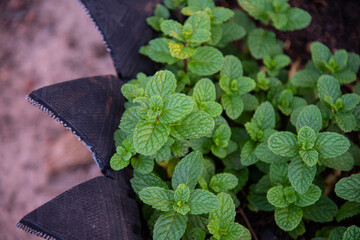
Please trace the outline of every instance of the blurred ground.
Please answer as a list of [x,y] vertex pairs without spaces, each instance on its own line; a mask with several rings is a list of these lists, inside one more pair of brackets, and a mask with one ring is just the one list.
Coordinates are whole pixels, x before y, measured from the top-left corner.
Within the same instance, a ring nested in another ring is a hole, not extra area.
[[115,74],[109,54],[106,51],[99,34],[78,3],[74,0],[51,1],[39,0],[0,0],[0,7],[0,183],[0,240],[27,239],[40,239],[16,228],[16,224],[24,215],[71,187],[101,174],[87,149],[66,129],[42,112],[24,100],[25,96],[33,90],[48,85],[72,79],[94,75],[109,74]]

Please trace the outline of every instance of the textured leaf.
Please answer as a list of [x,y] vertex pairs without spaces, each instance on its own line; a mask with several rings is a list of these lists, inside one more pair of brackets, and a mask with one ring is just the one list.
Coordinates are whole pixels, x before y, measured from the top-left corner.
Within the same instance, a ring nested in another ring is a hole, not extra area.
[[315,177],[317,169],[315,165],[311,167],[304,163],[301,158],[297,157],[290,162],[288,169],[288,173],[289,179],[291,184],[298,193],[303,194],[308,190],[312,183]]
[[277,154],[284,157],[293,157],[298,155],[299,154],[300,146],[297,141],[296,135],[290,132],[278,132],[271,135],[268,141],[268,146],[270,150],[276,154]]
[[224,148],[227,147],[229,141],[231,136],[231,131],[230,127],[226,124],[221,124],[215,131],[213,135],[213,139],[216,146]]
[[295,203],[294,204],[300,207],[304,207],[309,206],[313,204],[317,201],[318,201],[320,197],[322,192],[320,188],[319,187],[315,185],[311,185],[310,187],[305,193],[301,194],[297,194],[297,199]]
[[353,217],[354,216],[358,214],[360,214],[360,202],[354,202],[346,201],[341,207],[339,211],[336,216],[336,220],[339,222],[347,218]]
[[259,159],[255,156],[256,143],[250,140],[251,141],[247,141],[241,150],[241,156],[240,161],[241,159],[241,164],[245,166],[249,166],[255,164]]
[[221,98],[221,102],[225,110],[227,115],[232,119],[235,119],[239,117],[243,111],[244,104],[242,100],[241,96],[223,94]]
[[197,182],[202,170],[202,164],[203,160],[202,155],[200,152],[196,152],[194,151],[185,156],[177,165],[173,173],[172,181],[172,185],[173,189],[176,189],[178,185],[183,183],[191,189],[194,189],[197,183]]
[[304,126],[308,126],[312,128],[315,132],[319,132],[322,127],[322,118],[321,113],[318,107],[314,105],[308,105],[302,109],[297,119],[296,126],[297,131],[301,131],[299,130]]
[[337,133],[331,132],[322,132],[324,133],[319,133],[315,143],[315,148],[319,153],[321,157],[326,158],[331,158],[340,156],[346,152],[349,148],[350,147],[350,143],[348,139],[344,136]]
[[175,189],[174,198],[175,202],[177,202],[181,201],[183,203],[188,202],[188,201],[190,197],[190,191],[189,187],[188,187],[184,184],[179,184],[177,187],[176,191]]
[[203,102],[201,105],[200,109],[211,115],[209,116],[215,117],[221,115],[221,114],[223,110],[222,105],[218,103],[213,101],[208,101],[210,102]]
[[257,109],[259,105],[259,101],[258,100],[254,95],[250,94],[245,94],[241,96],[244,103],[245,103],[243,109],[245,111],[253,111]]
[[247,240],[251,240],[251,235],[249,230],[243,226],[236,222],[229,224],[226,227],[226,232],[222,237],[221,239],[229,240],[236,239]]
[[319,200],[314,204],[310,206],[303,208],[304,216],[306,218],[310,219],[311,221],[323,223],[321,222],[328,222],[332,221],[334,217],[337,213],[338,212],[338,208],[336,204],[329,198],[324,196],[321,196]]
[[295,73],[291,79],[291,81],[295,86],[302,87],[309,87],[313,88],[317,86],[317,82],[319,78],[321,75],[320,73],[312,70],[310,70],[304,69],[306,70],[302,70]]
[[120,127],[120,129],[129,134],[133,132],[138,122],[141,119],[137,112],[137,110],[140,108],[138,107],[133,107],[126,109],[122,116],[119,127]]
[[306,229],[303,221],[301,221],[299,225],[294,229],[288,232],[288,233],[293,239],[297,239],[299,236],[303,235],[306,231]]
[[207,113],[203,111],[195,110],[192,112],[183,119],[180,121],[171,124],[171,133],[175,138],[182,139],[187,139],[198,138],[206,135],[211,132],[211,131],[214,127],[214,121],[212,117]]
[[346,69],[340,72],[336,72],[332,74],[338,81],[341,84],[351,83],[355,81],[356,79],[356,73],[350,70],[350,69]]
[[147,46],[144,46],[140,48],[140,53],[146,55],[154,61],[156,62],[172,64],[178,61],[179,60],[171,56],[169,48],[169,42],[171,42],[171,40],[164,38],[156,38],[158,39],[151,40]]
[[131,184],[132,187],[137,194],[139,194],[141,190],[147,187],[160,187],[166,189],[168,189],[168,185],[157,176],[153,173],[147,174],[142,174],[136,171],[134,171],[134,177],[130,180]]
[[273,209],[275,209],[273,205],[269,203],[266,197],[266,193],[258,193],[254,191],[250,191],[250,193],[247,198],[248,201],[250,206],[254,207],[259,210],[264,211],[270,212],[275,210]]
[[287,206],[289,207],[281,208],[276,208],[275,211],[275,220],[278,226],[285,231],[290,231],[296,228],[300,223],[302,218],[303,212],[299,207],[292,205]]
[[354,164],[354,160],[350,152],[345,152],[344,154],[338,157],[334,158],[320,158],[320,163],[330,168],[337,169],[343,171],[349,171],[353,168]]
[[225,192],[234,188],[238,185],[238,179],[235,175],[228,173],[219,173],[212,177],[210,183],[210,187],[216,192]]
[[310,24],[311,20],[311,15],[307,12],[301,9],[297,8],[290,8],[285,12],[287,19],[286,25],[280,28],[280,30],[285,31],[291,31],[305,28]]
[[210,101],[215,101],[216,99],[216,92],[214,83],[209,79],[207,78],[203,78],[198,81],[194,87],[193,93],[193,97],[197,103],[205,102]]
[[230,79],[235,79],[239,77],[243,76],[243,68],[240,60],[236,57],[232,55],[227,55],[226,57],[225,55],[223,66],[220,72],[220,75],[228,77]]
[[333,60],[337,66],[337,68],[335,69],[341,70],[347,65],[348,55],[346,51],[347,50],[341,49],[336,51],[333,57]]
[[189,70],[199,75],[211,75],[217,72],[221,69],[223,64],[224,58],[221,52],[215,48],[204,46],[206,47],[201,47],[197,48],[194,55],[190,58],[189,65]]
[[355,53],[348,53],[348,59],[347,63],[349,68],[350,68],[350,70],[356,73],[358,72],[360,64],[360,55]]
[[[263,16],[266,9],[266,2],[262,0],[238,0],[239,5],[250,15],[253,17],[258,20],[263,20],[261,17]],[[268,19],[264,19],[266,20]],[[266,22],[268,21],[264,21]]]
[[217,196],[219,203],[218,207],[209,214],[209,221],[219,221],[222,226],[227,225],[227,223],[233,222],[235,219],[236,212],[235,211],[235,206],[233,201],[230,195],[226,193],[219,193]]
[[155,73],[155,74],[148,83],[146,87],[146,92],[149,97],[157,95],[162,96],[163,100],[171,95],[175,92],[176,86],[176,80],[174,74],[171,72],[166,70],[164,71],[159,71]]
[[233,22],[228,22],[220,25],[222,30],[222,37],[220,41],[220,42],[216,45],[220,47],[224,47],[230,42],[235,41],[243,38],[246,34],[246,32],[244,28],[240,25]]
[[181,43],[177,43],[169,42],[169,47],[171,55],[171,56],[181,60],[189,58],[195,53],[195,49],[194,48],[185,46]]
[[284,193],[284,187],[282,186],[276,186],[269,189],[269,191],[267,193],[267,198],[269,202],[273,205],[278,208],[284,208],[288,206],[289,204],[286,200]]
[[344,107],[340,110],[345,112],[350,111],[356,107],[360,102],[360,97],[359,95],[354,93],[349,93],[351,94],[344,94],[341,98],[343,106]]
[[355,130],[357,125],[357,122],[355,116],[351,113],[342,113],[340,112],[335,115],[336,124],[345,132],[351,132]]
[[313,166],[317,164],[319,157],[319,153],[315,150],[314,149],[310,150],[302,150],[302,148],[299,152],[301,157],[305,163],[309,166]]
[[344,233],[342,240],[359,240],[360,238],[360,228],[354,225],[353,225],[348,228],[347,229]]
[[122,169],[128,166],[130,162],[130,159],[125,159],[121,156],[119,154],[115,153],[111,158],[110,160],[110,164],[111,168],[117,171]]
[[341,94],[340,85],[337,80],[333,77],[328,75],[323,75],[319,78],[317,86],[318,88],[318,92],[320,99],[324,100],[324,99],[326,96],[330,96],[333,100],[335,103],[335,100],[341,97]]
[[212,10],[213,19],[212,17],[212,23],[215,24],[219,24],[224,22],[228,20],[234,16],[234,12],[230,9],[221,7],[217,7]]
[[271,50],[274,46],[276,44],[276,40],[275,35],[273,32],[266,31],[262,29],[258,28],[250,32],[248,37],[247,44],[249,48],[249,50],[252,56],[256,59],[260,59],[269,54]]
[[343,178],[335,185],[335,191],[336,195],[346,200],[360,202],[360,174],[354,174],[349,177]]
[[210,31],[210,19],[209,15],[205,12],[196,12],[188,18],[185,22],[185,24],[189,24],[191,25],[193,30],[196,31],[196,29],[204,29]]
[[197,189],[193,191],[192,190],[188,203],[190,207],[190,214],[201,214],[208,213],[216,209],[219,205],[217,197],[212,193],[208,191]]
[[160,28],[161,26],[161,31],[166,35],[170,36],[180,41],[183,41],[182,31],[183,27],[179,22],[172,20],[166,20],[162,22]]
[[312,149],[316,140],[316,134],[313,129],[307,126],[305,126],[301,128],[298,134],[298,139],[299,141],[302,145],[302,149],[306,150],[311,149]]
[[282,163],[272,163],[270,166],[270,178],[272,185],[276,186],[277,185],[285,185],[285,186],[289,184],[288,175],[288,163],[284,162],[280,162]]
[[331,240],[337,240],[342,239],[343,235],[347,228],[342,226],[338,226],[340,227],[336,227],[332,230],[331,231],[328,239]]
[[153,234],[154,239],[159,240],[178,240],[182,237],[185,232],[187,224],[188,219],[187,216],[178,213],[178,212],[173,211],[171,212],[163,213],[158,219],[155,224]]
[[254,114],[252,121],[256,123],[260,128],[264,130],[264,129],[271,128],[275,128],[275,111],[273,107],[270,102],[264,102],[257,108]]
[[245,123],[245,128],[250,137],[253,141],[260,141],[264,138],[264,134],[262,130],[258,127],[258,125],[252,122],[249,122]]
[[318,68],[322,69],[324,66],[329,60],[331,56],[331,53],[328,47],[327,47],[323,44],[319,42],[313,42],[310,48],[312,56],[312,59],[314,63]]
[[242,95],[251,91],[255,88],[256,84],[254,80],[248,77],[239,77],[236,79],[237,85],[237,90],[235,91],[237,95]]
[[156,119],[152,119],[148,120],[142,120],[138,122],[134,131],[134,135],[133,139],[135,148],[137,152],[146,156],[154,154],[167,142],[170,131],[170,127],[169,126],[157,121]]
[[152,206],[154,208],[161,211],[168,211],[172,210],[172,207],[175,203],[173,195],[174,195],[174,191],[165,189],[160,187],[146,187],[141,190],[139,194],[140,199],[145,203]]
[[133,167],[137,172],[145,174],[151,173],[154,167],[154,161],[152,157],[145,156],[141,155],[137,156],[139,157],[133,158],[131,159],[131,163]]
[[160,116],[160,121],[166,123],[172,123],[180,120],[189,114],[193,110],[194,104],[193,100],[188,96],[184,95],[186,94],[175,93],[166,101],[162,112]]

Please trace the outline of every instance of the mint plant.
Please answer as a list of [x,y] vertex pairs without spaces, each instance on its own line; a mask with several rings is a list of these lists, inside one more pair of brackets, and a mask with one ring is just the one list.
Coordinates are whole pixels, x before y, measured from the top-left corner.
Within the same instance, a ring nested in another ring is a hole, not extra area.
[[[121,87],[121,92],[128,101],[118,129],[115,133],[116,152],[109,163],[113,169],[120,170],[131,164],[135,174],[130,183],[142,204],[144,218],[154,239],[247,239],[256,238],[256,232],[247,218],[247,214],[256,215],[262,211],[273,212],[276,225],[294,239],[306,233],[308,226],[314,222],[321,223],[336,221],[347,224],[343,227],[330,227],[317,233],[325,239],[357,239],[358,227],[349,225],[344,219],[353,220],[360,212],[359,197],[360,186],[358,170],[360,165],[358,139],[349,133],[360,130],[360,93],[358,85],[352,93],[348,84],[346,90],[340,86],[354,82],[360,65],[359,54],[338,50],[334,54],[324,45],[315,41],[311,46],[311,60],[304,67],[289,78],[289,67],[292,61],[283,51],[283,42],[277,39],[275,33],[256,26],[245,12],[217,6],[210,0],[168,0],[155,8],[153,16],[146,19],[150,26],[158,32],[158,36],[140,49],[140,53],[163,65],[152,77],[141,73]],[[306,27],[310,22],[311,16],[301,9],[293,8],[285,1],[266,0],[260,1],[238,0],[240,6],[250,15],[264,24],[271,24],[281,31],[290,31]],[[239,225],[237,219],[243,219],[247,226]]]

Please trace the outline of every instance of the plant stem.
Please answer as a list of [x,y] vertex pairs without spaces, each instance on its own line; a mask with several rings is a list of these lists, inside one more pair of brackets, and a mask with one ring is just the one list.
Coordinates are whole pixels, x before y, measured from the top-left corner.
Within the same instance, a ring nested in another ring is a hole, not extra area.
[[258,239],[253,229],[252,228],[250,223],[247,217],[246,216],[246,215],[242,208],[238,208],[238,210],[241,215],[245,221],[247,226],[249,229],[254,239],[254,240],[258,240]]

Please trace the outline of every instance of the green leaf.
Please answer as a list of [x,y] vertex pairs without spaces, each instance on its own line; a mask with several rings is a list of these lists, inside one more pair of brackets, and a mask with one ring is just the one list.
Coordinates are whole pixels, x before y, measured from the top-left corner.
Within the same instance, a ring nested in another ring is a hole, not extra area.
[[331,132],[322,132],[324,133],[319,133],[315,143],[315,148],[319,153],[321,157],[326,158],[331,158],[340,156],[346,152],[349,148],[350,147],[350,143],[348,139],[344,136],[337,133]]
[[166,35],[170,36],[180,41],[183,41],[182,31],[183,27],[179,22],[172,20],[166,20],[162,22],[160,26],[161,27],[161,31]]
[[211,37],[209,41],[208,42],[209,45],[213,45],[214,46],[218,44],[222,37],[223,32],[221,26],[222,25],[214,25],[212,26],[211,27]]
[[193,109],[194,105],[194,103],[191,97],[184,95],[186,94],[175,93],[166,101],[162,112],[160,116],[160,121],[166,123],[172,123],[180,120],[189,114],[190,114]]
[[152,157],[145,156],[141,155],[137,156],[139,157],[135,157],[131,159],[131,163],[134,169],[139,172],[145,174],[151,173],[154,167],[154,161]]
[[139,108],[140,107],[133,107],[126,109],[122,116],[121,121],[119,126],[121,130],[129,134],[132,133],[135,129],[136,125],[141,119],[137,112]]
[[182,237],[185,232],[187,224],[188,219],[187,216],[185,216],[174,211],[170,211],[172,212],[163,213],[158,219],[155,224],[153,234],[154,239],[159,240],[178,240]]
[[223,94],[221,98],[221,102],[223,107],[224,108],[226,113],[229,117],[230,118],[234,120],[235,119],[239,117],[243,111],[244,104],[242,100],[241,96],[235,95],[231,95]]
[[164,100],[174,93],[175,93],[176,85],[176,80],[174,74],[171,72],[166,70],[164,71],[159,71],[155,73],[155,74],[148,83],[146,87],[146,93],[149,97],[157,95],[161,96]]
[[230,127],[226,124],[221,124],[215,131],[213,135],[213,140],[216,146],[223,148],[227,147],[229,141],[231,136],[231,131]]
[[309,166],[313,166],[317,164],[319,157],[319,153],[315,150],[314,149],[310,150],[302,150],[302,148],[299,152],[301,157],[305,163]]
[[343,171],[349,171],[353,168],[354,164],[354,160],[350,152],[345,152],[344,154],[338,157],[334,158],[319,158],[321,165],[324,165],[330,168],[337,169]]
[[251,235],[249,230],[243,226],[236,222],[228,224],[225,228],[225,234],[223,234],[221,239],[230,240],[240,239],[243,240],[251,240]]
[[228,22],[220,25],[222,30],[222,37],[220,41],[217,45],[217,46],[221,47],[225,47],[228,43],[241,39],[246,35],[246,32],[244,28],[240,25],[232,22]]
[[319,200],[314,204],[310,206],[303,208],[304,216],[306,218],[310,219],[311,221],[323,223],[324,222],[328,222],[332,221],[334,217],[337,213],[338,212],[338,208],[336,204],[329,198],[324,196],[321,196]]
[[275,111],[273,107],[270,102],[264,102],[257,108],[252,119],[252,121],[258,125],[262,130],[264,130],[268,128],[275,128]]
[[347,228],[342,226],[338,226],[340,227],[336,227],[332,230],[331,231],[328,239],[331,240],[335,240],[342,239],[343,235]]
[[203,160],[202,155],[200,152],[196,152],[194,151],[185,156],[181,161],[177,164],[173,173],[172,181],[172,185],[173,189],[176,189],[178,185],[183,183],[191,189],[194,189],[202,170],[202,164]]
[[310,47],[311,52],[312,56],[312,59],[317,68],[321,69],[320,70],[324,69],[325,66],[328,62],[332,54],[331,53],[328,47],[323,44],[319,42],[313,42]]
[[300,71],[299,71],[294,74],[290,81],[296,86],[301,87],[308,87],[313,88],[317,86],[317,82],[319,78],[321,75],[319,72],[311,70],[305,69]]
[[239,59],[236,57],[232,55],[227,55],[226,57],[225,55],[223,66],[220,72],[220,75],[228,77],[230,79],[235,79],[239,77],[243,76],[243,68],[241,63]]
[[298,193],[303,194],[308,190],[312,183],[315,177],[317,169],[315,165],[311,167],[304,163],[301,158],[297,157],[293,158],[288,167],[288,176],[291,184]]
[[171,55],[171,56],[181,60],[189,58],[195,53],[195,49],[194,48],[185,46],[181,43],[177,43],[169,42],[169,47]]
[[293,239],[297,239],[299,236],[303,235],[306,231],[306,229],[303,221],[301,221],[299,225],[294,229],[288,232],[288,233]]
[[116,153],[111,157],[110,162],[110,164],[111,168],[117,171],[122,169],[128,166],[130,162],[130,158],[126,159],[125,159],[117,153]]
[[210,133],[214,127],[214,121],[212,117],[207,113],[203,111],[197,110],[195,110],[192,112],[183,119],[179,121],[172,124],[171,125],[171,135],[179,139],[187,139],[198,138],[206,135]]
[[300,208],[294,205],[289,205],[288,207],[282,208],[276,208],[275,211],[275,220],[278,226],[285,231],[290,231],[296,228],[300,223],[302,218],[303,212]]
[[350,69],[346,69],[340,72],[336,72],[332,74],[338,81],[341,84],[351,83],[355,81],[356,79],[356,73],[350,70]]
[[269,202],[270,203],[276,207],[279,208],[284,208],[288,206],[289,204],[286,200],[284,193],[284,187],[282,186],[276,186],[269,189],[269,191],[267,193],[267,198]]
[[334,63],[337,65],[336,69],[339,70],[345,69],[343,68],[346,67],[348,58],[348,54],[347,54],[346,50],[342,49],[338,50],[337,50],[334,55],[333,58]]
[[313,204],[317,201],[318,201],[320,197],[322,192],[320,188],[319,187],[315,185],[311,185],[307,191],[305,193],[301,194],[297,194],[297,199],[294,204],[300,207],[304,207],[309,206]]
[[250,137],[253,141],[260,141],[264,138],[264,134],[262,130],[258,127],[258,125],[252,122],[249,122],[245,123],[245,128]]
[[222,227],[223,226],[224,226],[234,221],[235,219],[236,212],[235,211],[235,206],[233,201],[230,195],[226,193],[219,193],[217,196],[219,202],[218,207],[209,214],[209,222],[215,221],[219,221]]
[[346,201],[341,207],[339,211],[336,216],[337,223],[338,222],[343,221],[343,220],[354,216],[358,214],[360,214],[360,202],[356,202]]
[[345,132],[351,132],[355,130],[357,125],[357,122],[355,116],[351,113],[344,113],[340,112],[335,115],[336,124]]
[[[237,85],[235,89],[238,88],[234,92],[239,95],[242,95],[251,91],[255,88],[256,84],[254,80],[248,77],[238,77],[236,80],[236,85]],[[236,86],[232,86],[233,88]]]
[[197,189],[193,191],[192,190],[190,197],[188,201],[188,205],[190,206],[190,214],[201,214],[208,213],[216,209],[219,205],[217,197],[212,193],[208,191],[204,190]]
[[307,126],[305,126],[301,128],[298,134],[298,139],[301,144],[302,144],[302,149],[306,150],[311,149],[315,146],[314,145],[316,138],[316,134],[313,130],[313,129]]
[[256,19],[266,23],[268,21],[268,17],[265,13],[267,7],[267,3],[265,1],[261,0],[238,0],[238,2],[242,9],[243,9],[250,15]]
[[354,72],[355,73],[357,73],[359,69],[360,63],[360,55],[355,53],[348,53],[348,59],[347,64],[350,70]]
[[201,47],[197,48],[194,55],[190,58],[188,66],[189,66],[189,70],[199,75],[211,75],[217,72],[221,69],[223,64],[224,58],[221,52],[215,48],[206,46],[205,47]]
[[340,99],[341,95],[340,85],[337,80],[333,77],[328,75],[322,75],[319,79],[317,86],[318,88],[318,92],[320,99],[324,100],[325,97],[329,96],[333,99],[334,103],[339,97]]
[[133,139],[135,148],[137,152],[146,156],[154,154],[167,142],[170,132],[170,128],[169,126],[157,121],[156,119],[151,119],[147,120],[142,120],[138,122],[134,131],[134,135]]
[[213,19],[212,17],[212,23],[215,24],[220,24],[228,20],[234,16],[234,12],[230,9],[221,7],[217,7],[212,10]]
[[267,198],[266,197],[266,193],[259,193],[255,191],[252,190],[248,196],[247,199],[249,203],[250,206],[254,208],[254,207],[258,210],[272,212],[270,211],[274,211],[274,206],[268,202]]
[[200,111],[201,109],[211,115],[209,116],[215,117],[221,115],[221,114],[223,110],[222,105],[216,102],[212,101],[207,101],[209,102],[205,102],[201,103],[200,107]]
[[256,143],[250,140],[248,141],[247,141],[241,150],[241,157],[240,155],[241,164],[245,166],[249,166],[254,164],[260,160],[255,156]]
[[174,198],[175,202],[179,202],[184,203],[188,202],[188,201],[190,198],[190,189],[184,184],[179,184],[177,187],[176,191],[175,189]]
[[348,228],[347,229],[344,234],[342,240],[359,240],[360,238],[360,228],[354,225],[353,225]]
[[175,203],[173,195],[174,195],[174,191],[165,189],[160,187],[146,187],[141,190],[139,194],[140,199],[145,203],[152,206],[154,208],[161,211],[171,211],[172,207]]
[[322,127],[322,118],[321,113],[318,107],[314,105],[308,105],[302,109],[297,119],[296,126],[298,133],[303,126],[308,126],[312,128],[315,132],[319,132]]
[[209,79],[207,78],[203,78],[199,80],[194,87],[193,93],[193,97],[198,104],[209,101],[215,101],[216,99],[216,91],[214,83]]
[[343,178],[335,185],[335,191],[336,195],[346,200],[351,201],[360,202],[360,174],[354,174],[349,177]]
[[250,94],[245,94],[241,96],[243,101],[244,102],[247,104],[244,104],[243,111],[253,111],[257,109],[259,105],[259,101],[258,100],[254,95]]
[[279,162],[281,163],[272,163],[270,166],[270,178],[272,185],[276,186],[277,185],[289,185],[288,174],[288,163],[284,162]]
[[147,56],[153,60],[153,61],[163,63],[172,64],[178,61],[179,60],[171,56],[169,48],[169,44],[171,40],[164,38],[158,38],[156,39],[149,41],[149,45],[141,47],[139,52]]
[[168,189],[168,188],[167,184],[163,181],[158,176],[153,173],[147,174],[143,174],[136,171],[134,171],[134,177],[130,180],[131,184],[132,187],[137,194],[139,194],[141,190],[147,187],[158,187],[166,189]]
[[354,93],[349,93],[351,94],[344,94],[341,98],[343,106],[344,107],[340,110],[344,112],[345,112],[353,110],[360,102],[360,97],[359,95]]
[[305,28],[310,24],[311,20],[311,15],[307,12],[301,9],[297,8],[290,8],[285,12],[287,19],[286,25],[280,28],[279,29],[279,30],[286,31],[291,31]]
[[210,31],[211,26],[210,23],[210,18],[208,14],[206,12],[202,11],[203,12],[197,12],[192,15],[186,20],[184,25],[188,24],[192,26],[193,31],[195,31],[198,29],[204,29]]
[[296,135],[290,132],[278,132],[271,135],[268,141],[268,146],[270,150],[274,153],[284,157],[293,157],[298,155],[300,147],[297,141]]
[[274,33],[272,32],[266,31],[262,29],[258,28],[250,32],[248,37],[247,44],[249,48],[249,50],[252,56],[256,59],[260,59],[264,57],[269,54],[271,50],[274,46],[276,43],[276,38]]
[[228,173],[219,173],[212,177],[210,183],[210,187],[216,192],[225,192],[234,188],[238,185],[238,179],[235,175]]

